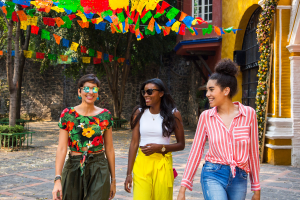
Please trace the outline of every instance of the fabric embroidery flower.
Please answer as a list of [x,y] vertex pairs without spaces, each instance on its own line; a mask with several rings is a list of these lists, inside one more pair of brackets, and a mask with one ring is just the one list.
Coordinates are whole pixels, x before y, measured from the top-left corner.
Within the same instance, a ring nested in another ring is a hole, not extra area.
[[95,146],[97,146],[101,144],[103,144],[103,140],[102,136],[98,136],[94,138],[91,144]]
[[67,113],[69,111],[67,107],[66,110],[65,108],[61,114],[60,118],[63,118],[66,112]]
[[93,145],[91,141],[90,140],[88,144],[87,142],[87,148],[91,148]]
[[80,125],[76,126],[81,128],[84,129],[84,127],[85,123],[80,123]]
[[75,122],[68,121],[67,124],[67,128],[66,129],[67,131],[71,131],[73,129],[74,123]]
[[99,124],[101,128],[101,130],[102,130],[106,129],[109,124],[108,120],[103,120],[105,121],[100,122],[100,124]]
[[91,128],[87,128],[83,129],[82,135],[88,137],[88,138],[92,137],[93,134],[94,136],[95,131]]

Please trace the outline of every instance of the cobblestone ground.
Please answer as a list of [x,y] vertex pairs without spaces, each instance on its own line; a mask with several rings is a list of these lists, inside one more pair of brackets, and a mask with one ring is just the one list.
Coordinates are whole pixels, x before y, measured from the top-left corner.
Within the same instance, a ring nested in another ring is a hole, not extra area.
[[[36,200],[39,199],[51,199],[51,192],[53,188],[53,178],[55,173],[54,169],[55,161],[55,152],[58,141],[58,132],[57,123],[51,122],[46,122],[42,123],[30,123],[31,130],[36,132],[33,136],[33,142],[28,149],[22,149],[18,151],[10,152],[4,150],[0,150],[0,200],[11,199]],[[271,199],[300,200],[300,169],[287,166],[275,166],[264,164],[261,167],[260,177],[262,188],[262,200]],[[127,154],[131,135],[129,130],[121,130],[113,132],[116,155],[117,192],[115,199],[121,200],[132,199],[132,195],[125,192],[123,188],[123,183],[126,175],[127,163]],[[173,153],[174,166],[178,172],[179,176],[175,179],[174,188],[174,199],[176,199],[180,185],[181,180],[194,136],[194,129],[185,129],[186,141],[186,147],[184,151]],[[194,180],[194,190],[186,192],[186,199],[203,199],[203,196],[200,183],[200,174],[202,165],[204,161],[203,158]],[[251,199],[252,194],[250,190],[250,184],[248,184],[248,190],[247,199]],[[208,147],[206,146],[206,152]]]

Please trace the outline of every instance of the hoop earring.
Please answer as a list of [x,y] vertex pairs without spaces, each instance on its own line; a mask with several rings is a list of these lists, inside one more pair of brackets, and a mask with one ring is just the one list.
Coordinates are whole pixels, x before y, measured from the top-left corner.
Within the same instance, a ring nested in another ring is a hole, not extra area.
[[82,100],[82,98],[79,94],[78,99],[81,100]]
[[97,99],[98,100],[100,100],[98,96]]

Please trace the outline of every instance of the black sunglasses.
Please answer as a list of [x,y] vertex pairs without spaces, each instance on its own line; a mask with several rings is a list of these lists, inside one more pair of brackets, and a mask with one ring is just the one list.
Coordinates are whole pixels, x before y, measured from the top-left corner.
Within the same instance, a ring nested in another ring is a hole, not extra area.
[[161,91],[157,89],[147,89],[149,90],[144,91],[146,90],[141,90],[141,94],[144,96],[147,92],[148,95],[152,95],[154,90],[157,91]]

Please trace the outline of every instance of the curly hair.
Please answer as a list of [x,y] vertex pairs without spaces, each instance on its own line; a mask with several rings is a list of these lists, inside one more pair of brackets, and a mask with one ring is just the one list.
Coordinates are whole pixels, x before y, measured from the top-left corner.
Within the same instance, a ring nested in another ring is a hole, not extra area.
[[210,80],[216,80],[218,85],[220,86],[222,90],[226,88],[227,87],[231,88],[230,89],[229,97],[232,98],[237,92],[237,81],[236,76],[238,73],[238,71],[237,64],[232,61],[233,60],[227,59],[222,59],[222,60],[218,62],[215,68],[215,73],[213,73],[209,79]]

